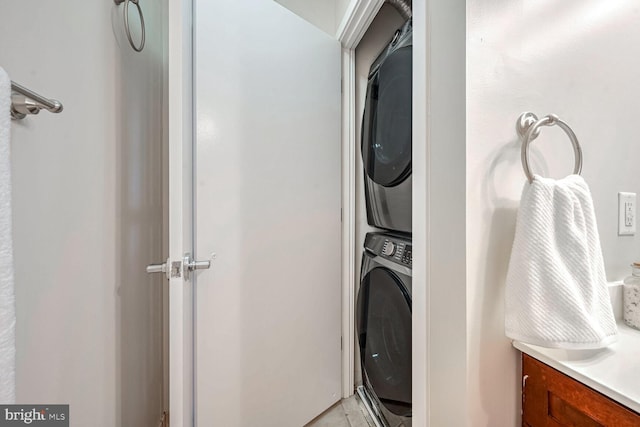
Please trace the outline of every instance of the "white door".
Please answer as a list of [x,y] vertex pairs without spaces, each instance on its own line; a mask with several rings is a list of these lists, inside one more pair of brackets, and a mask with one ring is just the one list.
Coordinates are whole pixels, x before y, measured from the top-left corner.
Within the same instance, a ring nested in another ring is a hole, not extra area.
[[198,273],[193,283],[195,291],[195,425],[232,427],[285,426],[301,427],[341,398],[341,228],[340,43],[271,0],[214,1],[196,0],[194,19],[194,94],[195,98],[194,187],[194,251],[197,259],[207,259],[215,253],[211,269]]

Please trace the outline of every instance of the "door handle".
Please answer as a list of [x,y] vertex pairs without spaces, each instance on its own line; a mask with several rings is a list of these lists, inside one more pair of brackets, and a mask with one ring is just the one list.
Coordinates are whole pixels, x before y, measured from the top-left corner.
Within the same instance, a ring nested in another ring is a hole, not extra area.
[[149,264],[146,268],[146,273],[165,273],[166,279],[176,278],[181,276],[182,266],[182,261],[171,262],[168,258],[167,261],[161,264]]
[[149,273],[166,273],[166,261],[165,263],[159,264],[151,264],[146,267],[146,272]]
[[197,261],[192,258],[190,253],[186,253],[183,259],[184,271],[185,280],[189,279],[190,272],[197,270],[205,269],[209,269],[211,265],[211,260],[201,261]]
[[151,264],[147,265],[146,270],[147,273],[164,273],[168,279],[180,277],[184,269],[184,279],[188,281],[191,272],[196,270],[209,269],[211,265],[211,260],[201,261],[197,261],[192,258],[190,253],[186,253],[182,261],[170,261],[168,258],[167,261],[161,264]]

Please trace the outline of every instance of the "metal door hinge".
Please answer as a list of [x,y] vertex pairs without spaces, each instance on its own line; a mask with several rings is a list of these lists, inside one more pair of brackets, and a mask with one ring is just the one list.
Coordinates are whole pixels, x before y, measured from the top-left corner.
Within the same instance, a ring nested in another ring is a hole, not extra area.
[[161,416],[160,420],[159,421],[158,427],[169,427],[169,421],[168,412],[166,411],[164,411]]

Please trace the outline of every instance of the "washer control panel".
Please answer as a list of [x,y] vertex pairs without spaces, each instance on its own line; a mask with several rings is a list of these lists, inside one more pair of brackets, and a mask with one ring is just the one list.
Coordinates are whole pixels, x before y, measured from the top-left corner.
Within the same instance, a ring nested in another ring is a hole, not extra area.
[[397,246],[392,242],[388,240],[385,240],[382,250],[382,254],[388,256],[392,256],[395,254]]
[[365,250],[373,254],[389,260],[401,265],[411,268],[412,264],[412,247],[410,239],[403,236],[384,233],[367,233],[365,240]]
[[405,248],[404,252],[402,256],[401,261],[402,263],[407,265],[410,266],[412,265],[412,246],[410,245],[406,245]]
[[410,266],[412,265],[412,245],[403,242],[393,241],[386,239],[385,240],[382,248],[381,255],[386,258],[390,258],[399,263]]
[[412,247],[410,243],[403,241],[390,238],[386,236],[377,236],[382,237],[376,246],[372,251],[373,252],[384,258],[390,259],[399,264],[411,267],[412,265]]

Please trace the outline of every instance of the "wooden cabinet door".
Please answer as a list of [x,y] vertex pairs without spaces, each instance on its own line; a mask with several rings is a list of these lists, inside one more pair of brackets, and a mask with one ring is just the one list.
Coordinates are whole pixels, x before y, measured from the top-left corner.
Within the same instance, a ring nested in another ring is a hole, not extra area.
[[529,427],[635,427],[640,426],[640,415],[617,403],[596,391],[523,353],[523,409],[522,426]]

